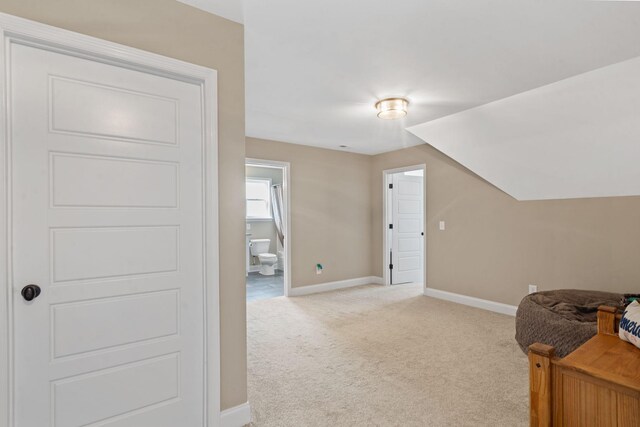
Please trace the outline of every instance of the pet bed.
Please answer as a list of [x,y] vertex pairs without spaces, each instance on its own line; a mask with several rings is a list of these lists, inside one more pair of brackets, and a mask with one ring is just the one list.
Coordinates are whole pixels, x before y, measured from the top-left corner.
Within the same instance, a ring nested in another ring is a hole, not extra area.
[[623,307],[624,296],[621,294],[596,291],[572,290],[554,290],[540,292],[528,295],[521,302],[516,313],[516,340],[523,352],[527,353],[530,345],[534,343],[542,343],[555,347],[556,355],[561,358],[569,354],[596,334],[597,330],[597,314],[598,306],[604,305],[619,308]]

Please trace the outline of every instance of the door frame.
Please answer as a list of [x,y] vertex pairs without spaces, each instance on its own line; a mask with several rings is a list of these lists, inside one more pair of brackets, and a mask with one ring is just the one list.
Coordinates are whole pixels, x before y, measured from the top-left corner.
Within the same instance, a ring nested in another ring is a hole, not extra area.
[[389,264],[386,260],[391,248],[392,243],[388,238],[388,204],[389,202],[388,181],[391,175],[402,172],[417,170],[423,170],[423,228],[424,232],[423,241],[423,292],[427,287],[427,231],[426,190],[426,164],[419,164],[408,166],[383,170],[382,177],[382,190],[383,194],[382,201],[382,230],[383,240],[382,259],[383,285],[390,285]]
[[13,289],[11,248],[12,244],[11,168],[10,89],[9,85],[10,55],[11,44],[22,44],[183,81],[201,86],[203,114],[202,165],[204,173],[203,180],[203,226],[205,236],[202,249],[204,258],[203,275],[204,349],[204,409],[203,418],[207,427],[216,427],[220,425],[220,330],[219,307],[219,237],[218,210],[217,71],[211,69],[152,53],[9,15],[0,12],[0,129],[5,129],[0,134],[0,242],[7,242],[0,245],[0,350],[0,398],[0,427],[12,427],[15,421],[13,412],[14,398],[13,297],[18,291]]
[[285,246],[284,244],[285,258],[284,285],[284,295],[289,298],[291,291],[291,241],[291,204],[290,191],[291,187],[290,182],[290,162],[277,161],[271,160],[251,158],[245,158],[245,166],[251,166],[266,167],[282,169],[283,173],[283,197],[285,216],[285,220],[287,235],[285,235]]

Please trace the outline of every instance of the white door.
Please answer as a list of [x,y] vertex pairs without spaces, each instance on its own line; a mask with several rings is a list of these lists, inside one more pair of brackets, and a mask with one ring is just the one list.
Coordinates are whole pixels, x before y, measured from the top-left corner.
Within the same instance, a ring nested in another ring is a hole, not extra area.
[[[202,94],[200,86],[135,70],[14,43],[11,52],[10,84],[12,205],[14,316],[15,427],[129,426],[142,427],[202,426],[204,413],[203,182]],[[41,287],[41,295],[29,302],[19,292],[30,283]]]
[[424,261],[423,242],[423,205],[423,177],[407,175],[403,173],[392,174],[392,205],[391,210],[392,220],[391,239],[392,243],[391,252],[392,268],[390,272],[391,279],[390,283],[395,284],[411,282],[423,282],[423,265]]

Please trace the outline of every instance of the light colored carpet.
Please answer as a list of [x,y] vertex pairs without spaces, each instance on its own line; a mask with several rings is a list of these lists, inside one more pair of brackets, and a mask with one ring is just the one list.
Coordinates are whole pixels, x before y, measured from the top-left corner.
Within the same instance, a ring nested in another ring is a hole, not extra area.
[[514,318],[422,296],[420,285],[402,285],[387,287],[370,285],[355,288],[294,298],[282,297],[248,303],[249,401],[252,407],[252,426],[528,426],[528,362],[514,340]]

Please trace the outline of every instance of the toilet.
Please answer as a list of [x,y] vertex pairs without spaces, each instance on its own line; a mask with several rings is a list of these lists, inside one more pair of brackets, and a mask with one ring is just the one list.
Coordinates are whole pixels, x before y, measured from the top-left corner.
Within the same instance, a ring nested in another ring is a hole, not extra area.
[[260,268],[259,273],[263,275],[274,275],[275,271],[275,267],[278,260],[277,255],[269,253],[270,239],[250,239],[250,251],[252,256],[257,256],[260,264]]

